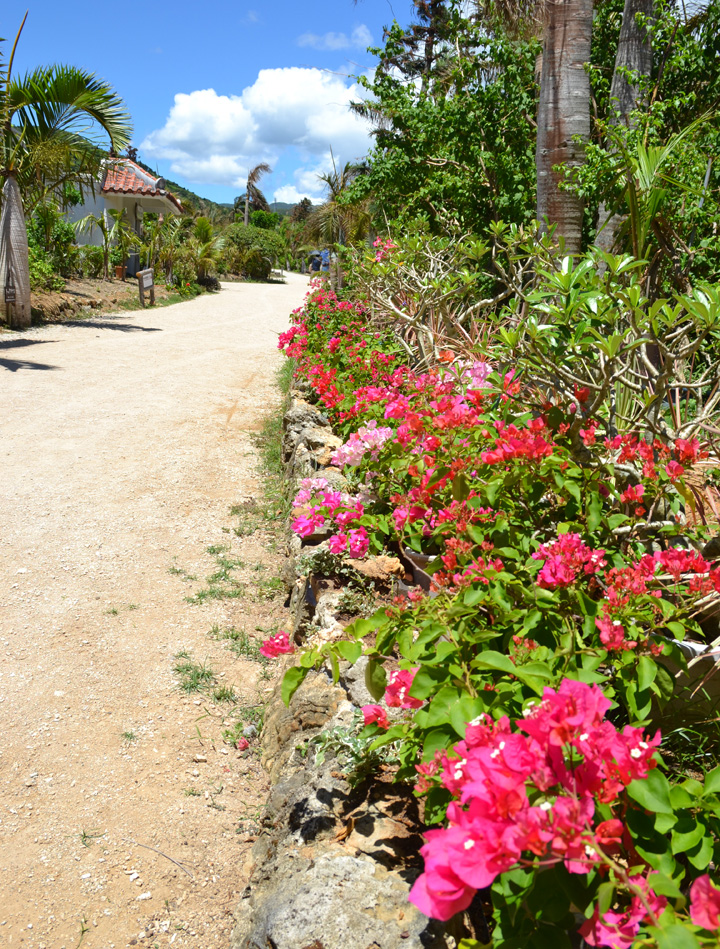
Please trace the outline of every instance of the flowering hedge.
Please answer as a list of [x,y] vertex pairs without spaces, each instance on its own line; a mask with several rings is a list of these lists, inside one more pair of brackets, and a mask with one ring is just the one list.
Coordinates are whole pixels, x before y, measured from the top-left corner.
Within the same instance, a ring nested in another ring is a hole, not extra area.
[[[476,891],[491,887],[494,947],[569,945],[569,934],[579,931],[590,946],[716,946],[720,895],[709,877],[720,860],[720,767],[703,777],[670,776],[660,757],[660,732],[646,730],[670,700],[682,709],[673,673],[686,665],[679,643],[687,637],[703,642],[699,621],[720,592],[720,567],[701,555],[699,542],[682,520],[690,495],[687,478],[704,455],[697,438],[662,439],[609,431],[601,415],[585,419],[579,442],[569,432],[590,394],[578,386],[570,399],[529,412],[528,382],[505,370],[499,347],[473,359],[442,352],[436,366],[421,372],[408,364],[406,350],[391,332],[371,326],[361,301],[341,300],[323,285],[315,288],[280,342],[345,441],[332,460],[344,469],[351,488],[337,492],[321,477],[301,483],[291,525],[303,537],[330,528],[329,550],[356,558],[401,547],[429,556],[433,584],[352,625],[349,640],[306,651],[284,681],[286,699],[316,663],[359,658],[369,632],[367,684],[376,700],[406,711],[391,722],[382,704],[365,707],[366,732],[398,748],[401,779],[416,781],[431,829],[424,848],[425,868],[410,897],[428,915],[444,920],[468,906]],[[383,260],[395,250],[382,245]]]

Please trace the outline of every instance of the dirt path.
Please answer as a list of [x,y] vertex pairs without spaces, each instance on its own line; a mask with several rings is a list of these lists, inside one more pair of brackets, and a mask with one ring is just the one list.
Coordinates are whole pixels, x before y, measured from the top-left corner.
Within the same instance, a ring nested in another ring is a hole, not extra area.
[[[273,376],[279,361],[275,339],[306,292],[307,280],[291,276],[286,285],[225,284],[222,293],[171,307],[0,336],[0,947],[34,949],[110,949],[132,945],[207,948],[227,944],[256,816],[266,787],[253,750],[241,754],[222,741],[222,731],[243,716],[249,722],[271,686],[261,664],[228,651],[228,642],[209,636],[211,629],[271,629],[282,617],[282,602],[267,582],[278,559],[267,531],[235,536],[229,508],[259,494],[256,454],[250,434],[279,399]],[[218,681],[201,693],[183,694],[173,669],[182,650],[195,664],[212,666]],[[244,596],[186,602],[218,568],[246,585]],[[213,699],[213,688],[234,686],[240,704]]]

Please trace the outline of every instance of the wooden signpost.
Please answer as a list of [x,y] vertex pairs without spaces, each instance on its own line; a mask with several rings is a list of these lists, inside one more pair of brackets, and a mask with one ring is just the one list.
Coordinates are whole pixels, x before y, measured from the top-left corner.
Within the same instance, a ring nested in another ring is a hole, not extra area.
[[149,291],[150,302],[151,306],[155,304],[155,296],[154,273],[152,269],[147,269],[137,273],[140,303],[144,308],[146,304],[145,299],[145,291]]

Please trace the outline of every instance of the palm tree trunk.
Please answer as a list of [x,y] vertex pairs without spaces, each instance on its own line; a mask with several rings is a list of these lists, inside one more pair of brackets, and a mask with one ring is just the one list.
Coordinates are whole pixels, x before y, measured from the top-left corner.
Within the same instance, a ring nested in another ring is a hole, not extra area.
[[[652,68],[652,47],[650,33],[645,24],[646,20],[654,16],[654,0],[625,0],[613,77],[610,92],[610,108],[609,121],[611,125],[630,127],[631,113],[637,109],[641,91],[640,80],[650,75]],[[618,215],[612,215],[603,201],[599,207],[596,245],[607,252],[612,250],[621,221]],[[633,81],[629,79],[628,72],[632,73]],[[641,19],[638,23],[638,13]]]
[[245,204],[244,213],[244,225],[247,227],[249,223],[249,195],[246,190]]
[[590,60],[593,0],[547,0],[543,44],[542,70],[538,111],[536,160],[537,174],[537,215],[542,227],[556,225],[556,237],[564,238],[566,251],[570,253],[580,253],[583,210],[582,200],[574,193],[558,188],[564,176],[553,168],[561,164],[568,168],[578,167],[584,160],[584,149],[590,133],[590,83],[585,67]]
[[28,245],[26,228],[20,191],[14,175],[8,173],[3,187],[2,196],[2,211],[0,215],[0,313],[12,329],[25,329],[31,325],[31,312]]

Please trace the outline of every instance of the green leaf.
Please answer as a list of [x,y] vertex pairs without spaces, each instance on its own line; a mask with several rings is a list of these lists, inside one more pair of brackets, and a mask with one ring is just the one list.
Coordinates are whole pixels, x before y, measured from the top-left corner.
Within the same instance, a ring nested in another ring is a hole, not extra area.
[[658,949],[701,949],[701,945],[696,937],[691,931],[681,924],[674,924],[670,926],[664,926],[660,929],[653,927],[653,931],[656,939]]
[[304,680],[310,670],[309,669],[295,666],[287,670],[283,678],[281,693],[282,699],[286,706],[289,706],[290,701],[297,690]]
[[720,792],[720,765],[706,774],[704,782],[704,794]]
[[375,660],[370,659],[365,672],[365,683],[369,693],[377,701],[381,700],[386,690],[387,682],[387,676],[383,665]]
[[409,691],[409,696],[419,699],[425,699],[434,693],[438,691],[438,686],[448,679],[449,670],[444,667],[421,666],[415,676],[411,687]]
[[630,797],[647,810],[654,813],[672,813],[673,810],[669,795],[670,787],[666,777],[656,768],[650,771],[646,778],[633,780],[628,786],[627,790]]
[[515,664],[511,661],[509,657],[496,651],[488,650],[479,654],[473,662],[473,667],[477,669],[494,669],[515,675],[517,671]]
[[360,657],[362,653],[362,647],[360,643],[343,640],[335,644],[335,648],[338,654],[345,660],[354,664]]
[[701,840],[705,833],[706,829],[703,824],[688,816],[680,818],[674,828],[671,835],[671,850],[674,855],[691,850],[696,847]]
[[603,507],[602,500],[597,492],[593,492],[590,497],[587,509],[587,526],[589,531],[593,532],[597,530],[601,524]]
[[657,665],[651,657],[644,655],[639,658],[637,666],[637,673],[639,690],[644,691],[653,683],[657,674]]
[[687,853],[687,858],[692,865],[698,869],[703,870],[707,868],[713,855],[713,837],[709,834],[705,834],[693,852],[691,851]]
[[648,877],[648,882],[652,890],[659,894],[673,898],[678,899],[682,897],[681,891],[678,885],[669,877],[661,873],[653,872]]

